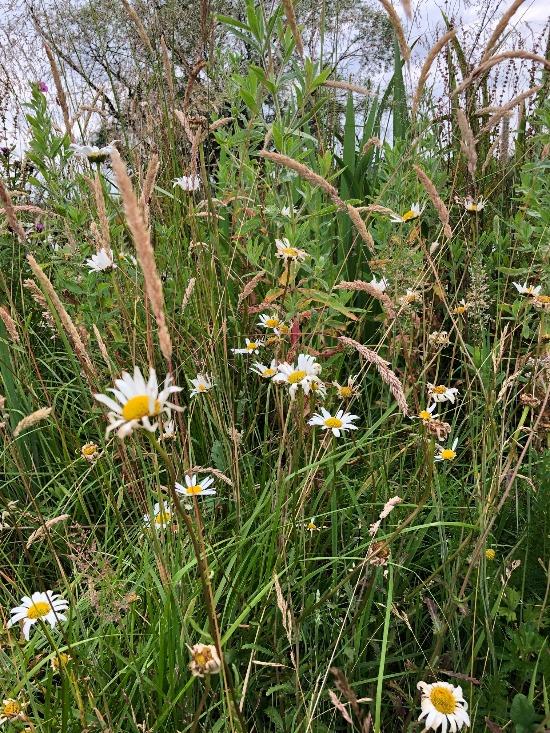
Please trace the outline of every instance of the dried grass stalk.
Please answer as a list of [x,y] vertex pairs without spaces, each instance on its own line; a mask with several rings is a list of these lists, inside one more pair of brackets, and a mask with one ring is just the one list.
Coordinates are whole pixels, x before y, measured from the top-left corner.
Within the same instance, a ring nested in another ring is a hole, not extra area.
[[515,13],[523,3],[526,0],[514,0],[509,8],[505,11],[488,41],[480,61],[481,64],[486,61],[491,55],[502,33]]
[[337,339],[344,344],[352,347],[358,351],[368,362],[374,364],[383,381],[388,385],[400,409],[404,416],[409,416],[409,411],[403,387],[398,377],[389,367],[389,362],[387,362],[375,352],[369,349],[355,340],[345,336],[341,336]]
[[282,0],[282,3],[287,21],[292,33],[296,47],[301,58],[304,58],[304,50],[301,35],[298,28],[292,0]]
[[333,691],[334,690],[329,690],[329,697],[334,707],[339,711],[343,718],[348,724],[353,725],[353,721],[345,707]]
[[150,40],[143,24],[135,8],[126,0],[122,0],[122,3],[130,19],[131,19],[142,42],[152,56],[155,54]]
[[414,165],[415,172],[426,191],[436,210],[441,223],[443,227],[443,233],[448,240],[452,237],[452,231],[449,224],[449,212],[443,201],[439,195],[435,186],[431,180],[420,166]]
[[440,52],[447,44],[451,40],[456,36],[456,29],[451,29],[434,44],[427,55],[420,72],[419,78],[413,99],[411,111],[411,116],[415,117],[418,109],[423,91],[432,65],[435,59]]
[[389,208],[379,205],[375,204],[371,204],[363,207],[358,207],[357,211],[363,212],[374,213],[378,213],[389,216],[398,216],[394,211]]
[[361,291],[366,292],[381,303],[389,318],[392,319],[396,316],[395,308],[389,296],[378,288],[367,282],[359,280],[353,281],[343,281],[334,286],[334,289],[342,290]]
[[340,89],[356,93],[367,96],[373,96],[372,90],[366,87],[362,86],[349,82],[337,80],[328,80],[323,83],[323,86],[331,88]]
[[263,278],[266,272],[262,270],[257,273],[246,283],[244,287],[239,294],[238,299],[238,308],[244,300],[254,291],[256,287]]
[[[29,253],[27,259],[33,272],[49,298],[73,346],[76,355],[88,375],[94,375],[94,370],[93,365],[78,331],[60,299],[51,282],[33,256]],[[48,310],[51,309],[48,303]]]
[[527,59],[540,64],[550,70],[550,61],[532,52],[521,50],[507,51],[495,56],[491,57],[474,69],[471,73],[453,92],[451,96],[455,96],[461,93],[480,75],[488,71],[494,66],[504,61],[512,59]]
[[401,0],[401,4],[405,13],[409,19],[409,20],[412,19],[412,9],[410,0]]
[[159,156],[154,152],[149,161],[143,186],[140,198],[140,204],[146,226],[149,227],[149,206],[160,165]]
[[135,246],[137,258],[143,273],[146,291],[157,323],[160,347],[165,359],[169,362],[172,352],[172,345],[165,318],[162,284],[157,270],[149,231],[145,223],[140,207],[125,166],[118,151],[114,150],[111,154],[112,165],[120,192],[127,221]]
[[283,626],[290,646],[290,654],[292,663],[296,666],[293,650],[294,640],[294,634],[292,620],[292,615],[287,603],[283,595],[278,576],[274,574],[273,578],[276,596],[277,606],[281,613]]
[[42,309],[47,310],[48,308],[48,304],[46,299],[34,280],[28,279],[23,280],[23,286],[28,289],[33,299]]
[[219,119],[215,121],[209,125],[209,132],[213,132],[222,127],[228,124],[234,120],[234,117],[225,117]]
[[[543,87],[542,85],[537,85],[518,95],[501,107],[496,109],[493,114],[480,131],[481,134],[490,130],[505,116],[517,106],[522,104],[527,99],[534,94],[538,93]],[[486,110],[480,110],[481,113]]]
[[94,179],[92,181],[92,187],[95,198],[103,247],[111,254],[111,249],[110,228],[101,183],[98,172],[96,170]]
[[213,467],[194,466],[190,468],[184,473],[194,474],[192,473],[206,473],[211,474],[222,481],[228,485],[232,487],[233,483],[231,479],[219,470]]
[[395,9],[389,0],[379,0],[386,11],[396,34],[402,57],[407,62],[410,58],[410,49],[407,43],[404,31],[398,15]]
[[190,300],[196,283],[196,278],[191,278],[187,286],[182,300],[181,308],[182,312],[186,307]]
[[26,235],[18,219],[11,199],[11,195],[0,178],[0,201],[4,210],[9,225],[12,230],[22,242],[26,241]]
[[162,60],[165,78],[168,90],[170,108],[174,106],[175,100],[175,91],[173,77],[173,69],[168,50],[165,40],[164,35],[161,35],[160,43],[161,49]]
[[72,124],[70,118],[66,95],[64,90],[59,71],[55,58],[51,49],[47,43],[44,43],[44,48],[48,58],[55,86],[56,87],[57,99],[62,111],[66,133],[73,142],[74,140],[72,133]]
[[41,408],[28,415],[18,422],[13,432],[14,438],[18,437],[23,431],[44,420],[49,416],[52,411],[51,407],[46,408]]
[[70,514],[63,514],[58,516],[51,519],[45,521],[44,524],[31,533],[27,540],[26,545],[27,550],[36,540],[41,538],[46,535],[50,527],[54,526],[59,523],[63,522],[70,518]]
[[108,351],[99,331],[96,324],[92,324],[93,331],[101,354],[107,366],[110,368],[111,365],[109,356]]
[[20,339],[16,323],[5,306],[0,308],[0,318],[3,322],[6,329],[11,339],[15,343],[19,343]]
[[370,148],[374,146],[380,149],[382,147],[382,143],[379,138],[374,136],[368,139],[367,142],[363,145],[362,152],[364,156],[370,149]]
[[461,139],[460,143],[461,149],[467,160],[468,170],[472,178],[475,178],[475,174],[477,165],[477,155],[475,139],[467,118],[464,112],[461,108],[457,108],[456,113],[459,127],[461,134]]

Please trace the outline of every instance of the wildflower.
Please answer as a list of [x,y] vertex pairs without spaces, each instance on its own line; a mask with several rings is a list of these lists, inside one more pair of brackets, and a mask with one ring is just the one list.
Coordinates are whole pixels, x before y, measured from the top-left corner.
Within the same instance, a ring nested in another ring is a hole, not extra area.
[[189,668],[193,676],[204,677],[205,674],[214,674],[219,672],[221,668],[221,661],[215,646],[198,643],[192,646],[188,646],[191,656],[191,660]]
[[281,333],[281,328],[286,325],[275,315],[269,315],[264,313],[260,315],[260,319],[257,325],[267,329],[273,329],[274,333],[278,335]]
[[523,285],[522,284],[515,282],[512,283],[520,294],[530,296],[532,297],[539,296],[542,286],[536,286],[528,285],[526,281]]
[[198,373],[196,378],[190,380],[190,381],[194,388],[190,393],[191,397],[195,395],[201,394],[206,392],[210,390],[214,385],[211,375],[206,374]]
[[418,202],[412,204],[409,210],[402,215],[391,215],[390,219],[394,223],[405,223],[413,220],[417,218],[421,215],[424,210],[425,204],[422,208]]
[[48,89],[48,85],[43,81],[41,80],[37,82],[37,86],[38,90],[42,93],[47,93],[49,88]]
[[355,382],[357,378],[357,375],[353,376],[353,375],[348,377],[347,384],[341,385],[335,381],[332,383],[334,387],[336,387],[339,397],[344,400],[348,400],[357,394],[358,394],[358,390],[355,385]]
[[379,281],[374,275],[373,277],[369,284],[378,290],[382,293],[384,293],[389,285],[389,283],[383,276]]
[[303,250],[291,246],[289,240],[286,238],[281,239],[275,239],[275,245],[277,250],[276,257],[284,259],[285,262],[296,261],[302,261],[309,255]]
[[447,331],[434,331],[428,335],[428,341],[431,346],[435,348],[444,348],[450,344],[450,340]]
[[417,417],[424,423],[429,422],[433,420],[433,413],[437,406],[437,402],[434,402],[431,406],[426,409],[420,411]]
[[168,401],[170,395],[178,392],[182,389],[172,384],[172,379],[169,374],[165,379],[163,389],[159,391],[159,387],[155,370],[151,368],[147,384],[140,370],[136,365],[133,377],[128,372],[123,372],[121,379],[115,380],[116,389],[109,389],[119,402],[104,394],[94,394],[95,399],[104,404],[112,410],[108,413],[109,424],[106,434],[116,429],[119,438],[124,438],[131,434],[135,428],[142,427],[150,432],[155,432],[158,423],[151,423],[150,418],[157,417],[162,413],[170,414],[170,409],[180,410],[181,408]]
[[390,549],[388,544],[382,540],[375,541],[371,544],[367,559],[370,565],[377,567],[386,566],[390,555]]
[[113,141],[106,146],[102,147],[86,145],[81,145],[73,143],[69,147],[77,157],[86,158],[92,163],[100,163],[105,161],[112,153],[114,149],[114,143],[117,141]]
[[86,260],[85,264],[91,272],[99,272],[117,268],[117,266],[114,262],[112,252],[102,247],[99,251],[90,258]]
[[259,362],[254,362],[250,369],[260,375],[262,378],[267,379],[274,377],[277,373],[277,361],[273,358],[269,367],[266,366]]
[[16,699],[12,698],[3,699],[2,705],[0,707],[0,727],[6,722],[16,720],[22,720],[26,718],[24,711],[27,703],[23,703]]
[[245,348],[231,348],[232,352],[236,354],[248,354],[252,353],[257,354],[259,353],[259,348],[265,344],[260,340],[256,341],[252,341],[245,337]]
[[454,404],[455,402],[456,396],[458,393],[458,389],[453,387],[448,387],[441,385],[436,386],[428,383],[428,393],[431,399],[435,402],[443,402],[448,401]]
[[194,474],[190,476],[186,474],[185,479],[185,486],[176,482],[175,487],[177,493],[179,494],[191,496],[200,496],[215,495],[217,490],[209,488],[215,481],[210,477],[203,478],[200,483],[197,483],[198,476]]
[[173,187],[179,186],[183,191],[190,192],[197,191],[200,187],[201,182],[200,177],[196,174],[192,174],[188,176],[185,175],[181,177],[174,179],[173,183]]
[[44,592],[34,592],[31,597],[25,595],[22,599],[21,606],[16,607],[11,610],[11,618],[8,624],[8,629],[18,622],[23,621],[22,629],[24,638],[28,641],[30,634],[30,629],[36,622],[40,621],[49,622],[52,628],[60,621],[67,620],[63,612],[68,608],[69,603],[50,590]]
[[41,233],[45,230],[45,226],[43,222],[39,221],[37,221],[36,223],[35,221],[34,229],[37,233]]
[[437,682],[430,684],[419,682],[416,687],[421,691],[421,704],[422,712],[418,720],[423,722],[425,731],[430,729],[436,730],[441,726],[442,733],[446,733],[448,725],[451,732],[455,733],[465,727],[470,727],[470,721],[467,711],[468,705],[464,699],[461,687],[454,687],[451,683]]
[[162,439],[167,440],[174,439],[176,432],[176,422],[172,419],[170,419],[163,423],[162,428],[163,430],[162,435]]
[[550,309],[550,296],[548,295],[537,294],[533,296],[532,302],[535,307],[546,310]]
[[[309,387],[311,394],[320,398],[320,399],[324,399],[326,396],[326,385],[316,376],[312,376],[309,382]],[[304,390],[307,394],[305,388]]]
[[143,518],[144,524],[148,527],[156,526],[157,527],[164,528],[170,525],[172,521],[172,513],[170,505],[166,500],[161,503],[155,503],[152,514],[145,514]]
[[455,439],[453,443],[451,448],[442,448],[441,446],[437,446],[438,453],[435,457],[435,461],[451,461],[455,459],[457,454],[456,449],[458,443],[458,439]]
[[424,426],[429,434],[436,437],[439,442],[443,442],[450,434],[451,430],[451,425],[448,423],[437,418],[433,418],[428,421],[424,421]]
[[66,668],[72,659],[70,655],[64,652],[57,652],[55,656],[51,660],[51,666],[55,673]]
[[452,311],[453,314],[458,315],[463,315],[468,310],[469,306],[469,304],[463,299],[461,299],[459,303]]
[[96,443],[91,442],[84,444],[81,448],[81,456],[87,461],[91,463],[97,459],[99,455],[99,449]]
[[312,356],[304,354],[299,354],[296,365],[285,362],[278,365],[278,373],[274,376],[273,381],[280,383],[286,383],[290,385],[289,393],[293,400],[300,385],[306,395],[310,392],[312,378],[317,377],[321,371],[321,367]]
[[492,561],[495,559],[496,555],[495,549],[489,548],[485,550],[485,556],[487,560]]
[[322,529],[315,524],[316,517],[312,517],[305,525],[306,530],[310,532],[311,535],[315,531],[319,531]]
[[358,428],[352,422],[360,417],[340,410],[333,417],[325,408],[321,408],[321,414],[317,413],[308,421],[308,424],[314,426],[320,426],[325,430],[331,430],[335,437],[340,437],[341,432],[348,430],[354,430]]
[[486,204],[486,200],[481,196],[476,202],[470,195],[463,200],[463,205],[466,211],[474,213],[482,211]]
[[280,214],[285,217],[290,218],[296,215],[297,211],[296,207],[295,207],[286,206],[281,209]]
[[407,289],[405,294],[399,298],[399,303],[402,305],[411,305],[415,303],[422,303],[422,295],[417,290]]

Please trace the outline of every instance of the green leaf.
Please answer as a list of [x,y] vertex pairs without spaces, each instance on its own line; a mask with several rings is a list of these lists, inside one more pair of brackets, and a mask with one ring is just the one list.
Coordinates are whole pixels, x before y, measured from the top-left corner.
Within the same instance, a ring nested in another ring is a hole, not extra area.
[[532,704],[525,695],[518,693],[513,699],[510,712],[511,721],[515,724],[515,729],[516,733],[527,733],[533,729],[539,717],[536,713]]

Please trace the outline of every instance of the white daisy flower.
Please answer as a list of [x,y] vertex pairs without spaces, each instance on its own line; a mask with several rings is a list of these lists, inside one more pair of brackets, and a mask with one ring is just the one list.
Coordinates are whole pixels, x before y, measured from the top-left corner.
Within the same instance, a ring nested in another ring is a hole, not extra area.
[[166,500],[161,503],[155,503],[152,514],[145,514],[143,518],[144,524],[148,527],[156,526],[162,528],[169,526],[172,522],[172,513],[170,505]]
[[457,454],[456,450],[458,443],[458,439],[454,439],[453,443],[451,448],[444,448],[438,444],[437,447],[438,452],[435,457],[434,461],[451,461],[455,459]]
[[183,191],[190,192],[196,191],[200,188],[201,182],[200,177],[196,174],[192,174],[188,176],[185,175],[181,177],[174,179],[173,183],[173,187],[180,187]]
[[341,385],[335,381],[332,383],[334,387],[336,387],[338,395],[341,399],[346,400],[351,399],[354,395],[358,394],[358,390],[355,384],[358,375],[348,377],[347,384]]
[[124,438],[131,434],[135,428],[142,427],[150,432],[154,432],[159,424],[150,422],[150,418],[158,417],[162,412],[170,416],[170,409],[181,410],[181,408],[168,401],[170,395],[179,392],[181,388],[173,385],[171,376],[167,375],[163,388],[160,392],[155,370],[151,368],[147,384],[140,370],[136,365],[133,377],[128,372],[123,372],[121,379],[115,380],[115,388],[108,389],[118,401],[104,394],[95,394],[94,398],[111,409],[108,414],[109,424],[107,434],[116,429],[119,438]]
[[12,698],[7,698],[2,701],[2,705],[0,705],[0,726],[3,726],[7,722],[17,720],[26,720],[25,707],[29,704],[26,702],[21,702],[20,700]]
[[325,383],[320,380],[317,376],[313,376],[308,379],[309,385],[304,385],[304,391],[307,395],[310,391],[312,395],[321,399],[325,399],[327,393],[327,389]]
[[380,291],[381,293],[385,292],[389,285],[389,281],[382,277],[380,280],[377,280],[376,276],[373,277],[369,284],[373,287]]
[[191,647],[187,645],[191,655],[191,660],[189,668],[193,676],[204,677],[205,674],[214,674],[220,672],[221,668],[221,662],[215,646],[199,643]]
[[23,621],[22,631],[25,639],[29,640],[31,627],[39,621],[48,622],[53,629],[59,621],[67,620],[64,614],[69,605],[68,601],[61,598],[50,590],[44,592],[34,592],[31,597],[24,595],[20,606],[14,608],[10,611],[11,617],[7,625],[8,628],[19,622]]
[[307,252],[304,251],[292,246],[287,238],[275,239],[275,245],[277,250],[276,257],[281,258],[286,262],[291,261],[302,261],[309,256]]
[[310,532],[311,535],[315,531],[321,531],[321,527],[317,526],[315,522],[316,518],[317,517],[311,517],[311,519],[305,525],[306,530]]
[[250,368],[251,370],[258,374],[265,379],[273,378],[278,372],[277,365],[277,361],[273,358],[269,367],[264,365],[259,362],[254,362]]
[[185,486],[177,482],[175,484],[175,489],[178,494],[189,496],[203,496],[214,495],[216,494],[216,490],[212,488],[208,488],[215,482],[211,477],[207,477],[201,480],[200,483],[197,483],[198,477],[194,474],[190,476],[185,474]]
[[193,390],[189,393],[191,397],[199,394],[202,394],[210,390],[215,384],[212,380],[211,375],[206,374],[198,373],[196,378],[189,380],[193,386]]
[[523,285],[522,284],[515,282],[512,283],[520,294],[530,296],[537,296],[541,293],[542,286],[529,286],[526,281]]
[[486,204],[486,200],[481,196],[476,202],[470,195],[463,200],[463,205],[466,211],[474,213],[483,210]]
[[252,353],[257,354],[259,353],[259,348],[265,344],[260,340],[252,341],[245,337],[245,348],[232,348],[231,351],[236,354],[248,354]]
[[464,699],[461,687],[454,687],[451,683],[437,681],[431,685],[421,681],[416,686],[421,692],[421,706],[422,710],[419,720],[424,726],[424,733],[429,730],[436,730],[440,728],[442,733],[447,733],[447,729],[452,733],[456,733],[464,727],[470,727],[470,720],[467,712],[468,704]]
[[399,298],[399,303],[402,305],[411,305],[417,303],[422,303],[422,296],[420,292],[407,288],[406,293]]
[[433,419],[433,413],[437,406],[437,402],[434,402],[431,406],[426,409],[420,411],[417,417],[419,419],[424,423],[429,422]]
[[419,202],[417,202],[412,204],[409,210],[402,215],[391,215],[390,218],[393,223],[403,223],[411,221],[419,217],[425,209],[425,205],[421,207],[420,206]]
[[360,417],[340,410],[333,416],[325,408],[321,408],[321,414],[316,413],[308,422],[309,425],[322,427],[325,430],[331,430],[335,437],[340,437],[341,432],[348,430],[354,430],[358,428],[352,422]]
[[117,266],[114,262],[112,252],[102,247],[100,250],[85,262],[86,266],[93,272],[99,272],[117,268]]
[[102,147],[86,145],[81,145],[73,143],[69,147],[77,157],[86,158],[93,163],[99,163],[103,162],[111,155],[114,150],[114,144],[117,140],[114,140],[106,146]]
[[443,402],[448,401],[454,404],[459,389],[452,387],[447,387],[443,385],[438,385],[428,384],[428,396],[435,402]]
[[162,435],[162,439],[167,440],[173,439],[175,437],[177,428],[176,423],[174,419],[170,419],[162,423],[162,428],[163,430]]
[[299,354],[296,365],[285,362],[278,365],[278,373],[273,377],[273,381],[280,383],[286,383],[290,385],[289,392],[292,399],[294,398],[299,386],[301,386],[305,394],[309,394],[312,379],[317,377],[321,371],[321,365],[317,363],[315,357],[305,354]]
[[276,314],[269,315],[264,313],[260,315],[260,319],[257,324],[259,326],[268,329],[272,329],[276,335],[280,335],[281,331],[285,331],[287,328],[283,321],[280,320]]

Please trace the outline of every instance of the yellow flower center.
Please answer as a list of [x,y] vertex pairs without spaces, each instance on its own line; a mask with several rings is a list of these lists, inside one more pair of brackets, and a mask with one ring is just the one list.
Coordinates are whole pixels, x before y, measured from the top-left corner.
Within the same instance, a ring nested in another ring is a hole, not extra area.
[[249,342],[247,346],[247,349],[250,351],[254,350],[258,348],[258,344],[255,342]]
[[444,394],[447,390],[447,388],[445,386],[441,385],[433,388],[433,393],[438,394]]
[[159,525],[163,525],[169,522],[171,518],[171,513],[168,511],[162,511],[155,515],[154,520],[155,524]]
[[266,319],[265,324],[267,327],[272,328],[276,328],[278,327],[280,322],[279,319],[274,317],[275,318],[270,318]]
[[313,522],[309,522],[307,525],[307,529],[312,531],[317,530],[317,526]]
[[207,386],[201,383],[200,383],[197,388],[199,392],[203,392],[207,391]]
[[340,419],[336,417],[330,417],[326,419],[325,418],[324,424],[329,428],[338,428],[342,427],[343,423],[344,422]]
[[276,374],[277,370],[273,368],[267,368],[265,369],[264,369],[261,376],[265,378],[268,378],[273,376]]
[[456,708],[456,701],[453,692],[447,688],[439,687],[434,687],[430,693],[430,700],[437,711],[443,714],[448,715],[454,712]]
[[94,162],[102,162],[106,160],[108,156],[106,154],[99,152],[92,152],[87,154],[87,157],[89,161]]
[[454,313],[457,314],[464,314],[466,311],[466,306],[458,306],[454,309]]
[[47,615],[52,609],[50,603],[46,601],[37,601],[30,606],[27,613],[27,618],[32,619],[36,619],[41,618]]
[[418,416],[421,420],[426,421],[428,421],[432,419],[432,414],[427,410],[422,410],[419,414]]
[[289,327],[285,324],[280,324],[278,328],[279,328],[280,334],[285,335],[283,334],[288,334],[289,330]]
[[495,559],[496,553],[494,549],[493,549],[490,548],[485,551],[485,555],[486,559],[491,561]]
[[402,217],[403,221],[406,222],[414,219],[418,217],[418,215],[415,211],[411,210],[408,210]]
[[82,447],[81,452],[83,456],[90,456],[94,455],[97,451],[98,449],[96,444],[92,443],[87,443]]
[[535,301],[539,303],[545,304],[549,304],[550,302],[550,296],[548,295],[538,295],[536,296],[535,297]]
[[283,247],[282,252],[285,257],[294,258],[298,256],[299,252],[300,251],[296,248],[292,247]]
[[133,420],[140,419],[147,416],[155,416],[159,414],[161,410],[161,405],[159,400],[155,400],[152,413],[149,406],[150,398],[148,395],[138,395],[128,399],[122,410],[122,415],[124,419],[128,421]]
[[202,486],[199,483],[198,485],[194,485],[187,487],[186,492],[189,494],[193,495],[200,494],[203,490]]
[[288,382],[291,384],[296,384],[302,381],[306,377],[307,373],[305,370],[294,370],[288,377]]
[[342,398],[349,398],[352,396],[353,392],[352,388],[348,386],[343,386],[339,388],[339,393]]
[[456,456],[456,452],[451,449],[443,449],[440,454],[442,459],[445,460],[453,460]]
[[201,667],[204,667],[212,658],[210,650],[206,648],[194,654],[194,659],[195,663]]
[[55,669],[63,668],[70,662],[71,656],[63,652],[59,652],[57,656],[52,659],[52,667]]
[[22,707],[18,701],[14,700],[7,700],[4,704],[2,710],[2,715],[8,718],[12,718],[15,717],[21,713]]

